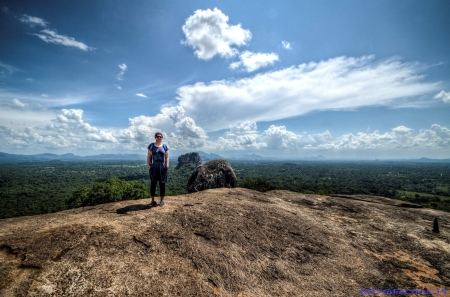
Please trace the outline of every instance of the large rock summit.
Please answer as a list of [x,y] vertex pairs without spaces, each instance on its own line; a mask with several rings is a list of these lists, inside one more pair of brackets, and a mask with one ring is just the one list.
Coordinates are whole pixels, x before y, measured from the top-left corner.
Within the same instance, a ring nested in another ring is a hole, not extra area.
[[[350,196],[334,197],[303,194],[279,190],[262,193],[242,188],[221,188],[172,197],[168,196],[164,207],[147,207],[151,199],[117,202],[68,210],[57,213],[0,220],[0,296],[189,296],[257,297],[262,296],[394,296],[391,292],[381,294],[379,290],[410,289],[450,289],[450,213],[424,208],[413,208],[390,199],[365,196]],[[430,295],[408,293],[395,296],[448,296],[443,293]],[[440,234],[432,231],[434,218],[438,218]]]
[[202,160],[198,152],[192,152],[190,153],[184,154],[179,156],[177,165],[175,169],[178,169],[182,167],[183,166],[190,164],[196,166],[200,165],[202,162]]
[[237,186],[237,179],[235,174],[230,164],[227,160],[223,159],[218,159],[207,162],[202,165],[197,167],[193,173],[188,181],[187,189],[189,193],[201,191],[208,189],[219,188],[233,188]]

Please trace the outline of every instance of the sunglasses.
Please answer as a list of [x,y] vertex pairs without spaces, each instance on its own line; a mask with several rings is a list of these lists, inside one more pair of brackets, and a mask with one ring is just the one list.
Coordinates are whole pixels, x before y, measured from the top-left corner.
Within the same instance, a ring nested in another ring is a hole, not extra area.
[[156,138],[163,138],[163,136],[156,136]]

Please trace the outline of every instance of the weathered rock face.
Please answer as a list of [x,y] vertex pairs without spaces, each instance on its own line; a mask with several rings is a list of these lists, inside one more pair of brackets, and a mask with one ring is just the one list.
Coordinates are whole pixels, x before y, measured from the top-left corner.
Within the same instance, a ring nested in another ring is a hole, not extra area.
[[219,188],[232,188],[236,187],[237,183],[236,176],[229,162],[223,159],[213,160],[205,163],[197,168],[189,179],[187,188],[189,193],[196,192],[208,189]]
[[179,169],[180,168],[184,165],[188,164],[192,164],[196,166],[200,165],[202,162],[199,153],[195,152],[191,152],[183,155],[180,155],[178,158],[178,163],[175,169]]
[[[406,207],[389,198],[355,195],[336,197],[312,195],[277,190],[263,193],[241,188],[221,188],[177,196],[167,196],[165,207],[148,207],[149,200],[129,200],[89,207],[72,209],[56,213],[0,220],[0,296],[85,296],[89,297],[110,296],[219,296],[223,297],[298,296],[310,297],[363,296],[449,296],[444,294],[381,294],[377,289],[442,289],[450,287],[450,213],[430,209]],[[431,232],[435,218],[439,221],[440,233]]]

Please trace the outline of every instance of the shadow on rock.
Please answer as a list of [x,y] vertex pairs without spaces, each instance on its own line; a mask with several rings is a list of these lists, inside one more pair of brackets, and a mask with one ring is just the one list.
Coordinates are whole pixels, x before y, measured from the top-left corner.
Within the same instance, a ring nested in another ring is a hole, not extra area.
[[149,209],[153,207],[147,204],[137,204],[135,205],[130,205],[116,210],[117,213],[120,214],[126,214],[130,211],[139,211]]

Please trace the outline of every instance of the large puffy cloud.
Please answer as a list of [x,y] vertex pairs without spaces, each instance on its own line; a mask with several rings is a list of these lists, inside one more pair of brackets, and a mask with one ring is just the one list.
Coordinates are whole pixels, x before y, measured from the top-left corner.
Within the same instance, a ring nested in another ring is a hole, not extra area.
[[272,64],[279,59],[278,55],[274,53],[254,53],[249,51],[245,51],[239,55],[241,61],[231,63],[230,66],[231,70],[243,68],[248,72],[252,72]]
[[21,131],[20,131],[2,126],[0,126],[0,148],[5,151],[13,149],[14,151],[21,150],[32,153],[48,150],[55,151],[53,150],[76,148],[77,144],[68,140],[63,135],[43,135],[38,133],[35,129],[28,127]]
[[326,143],[317,146],[317,148],[332,149],[399,149],[430,148],[448,148],[450,145],[450,130],[446,127],[435,124],[431,126],[431,130],[423,129],[416,135],[411,134],[412,129],[402,126],[393,128],[391,132],[387,132],[382,134],[378,131],[374,131],[373,133],[365,133],[361,132],[354,134],[347,134],[336,138]]
[[93,132],[98,132],[98,129],[93,127],[89,124],[83,121],[82,117],[83,113],[83,110],[77,109],[62,109],[55,119],[49,124],[45,127],[48,130],[55,130],[59,132],[59,133],[67,131],[74,132],[74,131]]
[[[429,142],[437,144],[435,145],[437,146],[450,147],[450,129],[444,126],[440,126],[440,125],[435,124],[431,126],[431,131],[429,135],[424,141],[426,144],[429,140]],[[427,133],[427,130],[421,130],[419,135],[420,137],[422,133]]]
[[213,131],[227,128],[235,123],[249,121],[271,121],[304,114],[316,110],[339,109],[348,109],[369,106],[405,106],[405,101],[437,90],[439,83],[429,83],[423,81],[423,77],[420,73],[421,65],[414,63],[404,63],[397,59],[392,59],[377,61],[371,55],[358,58],[339,57],[316,63],[303,64],[276,71],[258,74],[252,77],[235,80],[224,80],[207,83],[198,83],[181,87],[177,90],[179,103],[186,111],[186,115],[194,119],[199,126],[204,127],[209,131]]
[[198,138],[207,138],[206,134],[203,129],[197,126],[196,126],[195,122],[192,118],[186,117],[180,120],[181,121],[175,123],[175,127],[179,130],[181,134],[189,137]]
[[230,57],[235,55],[238,51],[232,46],[241,46],[246,44],[251,38],[251,31],[242,29],[240,24],[236,25],[232,25],[228,24],[229,17],[220,10],[216,8],[212,10],[196,10],[194,14],[187,18],[185,23],[182,28],[186,38],[182,43],[193,48],[197,57],[204,60],[208,60],[217,55],[224,57]]
[[442,91],[434,97],[437,99],[442,99],[444,103],[450,103],[450,92],[446,92],[442,90]]
[[184,150],[203,147],[208,141],[208,136],[202,128],[197,126],[193,119],[184,115],[184,109],[180,106],[162,108],[160,113],[152,117],[142,116],[130,118],[128,127],[123,129],[103,128],[93,127],[83,119],[84,110],[78,109],[63,109],[46,125],[24,128],[23,130],[4,126],[0,126],[0,148],[5,151],[27,151],[28,153],[60,150],[71,151],[87,151],[91,153],[95,151],[121,152],[126,151],[144,151],[149,143],[154,140],[154,134],[162,131],[166,142],[171,148]]
[[247,148],[251,148],[256,149],[266,147],[267,145],[263,140],[262,142],[259,133],[258,135],[256,122],[252,121],[247,121],[245,122],[236,124],[236,125],[229,127],[229,130],[225,132],[223,136],[218,138],[216,141],[207,143],[208,149],[213,150],[243,150]]
[[[208,138],[205,131],[200,127],[198,127],[193,119],[185,116],[185,110],[180,106],[173,107],[166,107],[162,108],[161,112],[158,116],[165,119],[166,124],[164,125],[165,130],[175,132],[183,136],[190,138],[200,139],[204,138]],[[167,119],[170,119],[171,125],[167,124]],[[172,129],[175,128],[175,130]]]
[[257,127],[256,122],[252,121],[246,121],[242,123],[239,123],[229,128],[229,132],[228,130],[225,134],[229,136],[245,134],[256,134],[257,132]]
[[194,148],[201,148],[207,140],[208,137],[205,131],[200,127],[198,127],[193,119],[184,115],[184,109],[180,106],[174,107],[166,107],[162,108],[161,113],[152,117],[141,116],[130,119],[130,126],[126,129],[120,130],[118,133],[122,143],[134,143],[136,148],[142,146],[142,144],[153,140],[155,132],[162,132],[165,138],[165,140],[171,148],[184,150]]
[[305,142],[301,135],[298,135],[292,132],[287,130],[285,126],[278,126],[272,125],[264,132],[266,141],[269,147],[275,149],[280,148],[285,149],[290,148],[294,149],[299,147]]
[[[450,130],[446,127],[435,124],[429,129],[422,129],[415,136],[412,132],[413,130],[404,126],[399,126],[392,129],[388,132],[382,133],[375,131],[371,133],[366,133],[362,132],[345,134],[334,138],[329,131],[312,135],[307,133],[297,134],[291,131],[287,130],[285,126],[280,126],[272,125],[266,130],[261,133],[257,132],[248,132],[238,136],[231,131],[236,128],[232,127],[224,136],[219,138],[215,143],[208,144],[210,149],[225,150],[259,149],[261,153],[267,152],[272,155],[275,152],[282,150],[287,154],[295,154],[302,152],[314,150],[319,151],[339,151],[348,150],[353,151],[376,150],[402,150],[425,149],[443,149],[450,148]],[[240,136],[245,136],[248,140],[239,139]]]

